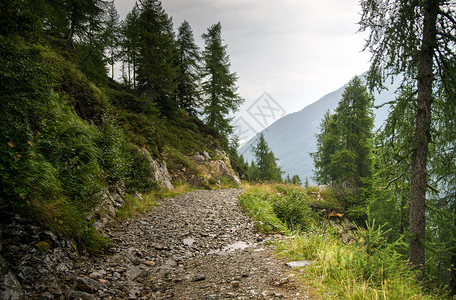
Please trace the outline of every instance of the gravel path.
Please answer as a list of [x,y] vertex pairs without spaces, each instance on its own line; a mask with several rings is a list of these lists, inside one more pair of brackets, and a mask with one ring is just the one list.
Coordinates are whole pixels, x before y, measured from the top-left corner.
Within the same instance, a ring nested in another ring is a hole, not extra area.
[[256,232],[254,224],[249,218],[243,215],[238,203],[238,198],[243,191],[239,189],[228,189],[211,191],[195,191],[166,200],[152,211],[136,219],[112,224],[106,228],[106,233],[113,241],[113,254],[101,257],[87,258],[75,265],[75,276],[71,278],[72,291],[68,293],[70,299],[277,299],[308,299],[282,260],[276,259],[265,242],[268,238]]

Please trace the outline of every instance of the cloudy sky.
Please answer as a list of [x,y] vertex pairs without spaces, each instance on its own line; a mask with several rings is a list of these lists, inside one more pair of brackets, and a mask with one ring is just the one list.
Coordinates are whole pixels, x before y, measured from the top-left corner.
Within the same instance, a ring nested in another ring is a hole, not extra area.
[[[202,47],[201,34],[207,31],[208,27],[220,21],[222,25],[222,36],[228,47],[228,52],[232,64],[231,71],[238,74],[239,93],[246,101],[234,120],[241,118],[244,129],[250,128],[249,137],[280,116],[300,110],[325,95],[339,88],[353,77],[368,70],[370,56],[368,52],[362,52],[365,34],[357,33],[360,16],[359,0],[235,0],[163,0],[162,4],[165,10],[173,19],[175,29],[185,20],[189,22],[193,30],[197,43]],[[116,6],[122,18],[130,11],[136,0],[116,0]],[[253,112],[253,106],[258,107],[263,115],[263,122],[259,119],[260,114]],[[269,106],[269,116],[265,110],[265,106]],[[266,122],[265,116],[270,117]]]

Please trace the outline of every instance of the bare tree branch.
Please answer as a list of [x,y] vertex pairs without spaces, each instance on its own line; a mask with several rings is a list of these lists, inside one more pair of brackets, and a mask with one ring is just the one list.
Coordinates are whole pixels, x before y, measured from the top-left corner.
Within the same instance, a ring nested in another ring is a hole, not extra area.
[[398,177],[394,178],[388,182],[386,186],[384,187],[380,187],[377,189],[385,189],[389,188],[390,185],[394,182],[400,179],[401,177],[402,179],[403,174],[399,175]]

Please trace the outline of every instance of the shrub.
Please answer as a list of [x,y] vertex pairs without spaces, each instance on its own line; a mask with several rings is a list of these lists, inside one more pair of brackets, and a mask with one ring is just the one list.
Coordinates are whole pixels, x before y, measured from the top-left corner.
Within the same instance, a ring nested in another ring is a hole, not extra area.
[[146,153],[136,146],[130,145],[129,149],[127,153],[128,157],[129,165],[127,172],[126,182],[125,182],[130,191],[149,192],[153,190],[158,188],[157,184],[154,180],[154,170],[148,157]]
[[279,231],[287,232],[288,230],[285,224],[275,215],[273,207],[269,198],[271,193],[262,186],[256,187],[250,188],[240,196],[239,200],[241,206],[251,217],[257,221],[257,226],[258,230],[268,233],[273,232],[281,232]]
[[280,189],[281,193],[275,195],[272,200],[273,209],[278,218],[290,228],[300,229],[304,229],[310,226],[314,221],[315,215],[309,205],[309,202],[305,193],[299,188],[289,187]]

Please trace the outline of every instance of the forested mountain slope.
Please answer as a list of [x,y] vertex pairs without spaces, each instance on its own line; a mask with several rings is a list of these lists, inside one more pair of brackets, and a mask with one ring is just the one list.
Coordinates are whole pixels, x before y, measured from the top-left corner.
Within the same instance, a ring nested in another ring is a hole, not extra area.
[[[203,54],[211,59],[212,68],[218,70],[217,79],[209,71],[203,77],[196,77],[195,64],[207,66],[197,49],[188,23],[180,27],[178,36],[173,32],[171,20],[157,1],[143,1],[134,7],[124,23],[120,23],[113,2],[93,0],[82,5],[79,1],[69,1],[55,5],[52,1],[9,1],[0,5],[0,84],[2,92],[0,107],[0,194],[2,209],[32,218],[36,223],[75,240],[80,251],[99,251],[105,242],[91,224],[105,214],[115,217],[115,208],[122,207],[130,196],[158,192],[162,187],[169,188],[183,184],[205,188],[216,186],[237,186],[239,182],[231,166],[236,160],[235,152],[229,150],[228,140],[229,128],[222,130],[214,125],[225,122],[224,108],[228,112],[236,108],[236,103],[228,103],[231,96],[238,102],[243,101],[235,92],[235,73],[229,73],[226,45],[222,46],[220,23],[210,27],[212,35],[206,38],[207,43],[218,49],[215,54],[208,47]],[[199,91],[199,85],[209,80],[223,80],[227,73],[233,78],[229,84],[230,97],[218,91]],[[123,83],[113,81],[113,64],[117,61],[123,65]],[[204,121],[206,115],[195,112],[209,109],[212,125]],[[225,103],[219,103],[219,98],[207,100],[212,93],[224,98]],[[212,105],[217,105],[219,111],[214,112]]]
[[[262,131],[270,147],[278,159],[283,171],[291,175],[297,174],[303,181],[306,177],[311,181],[312,175],[313,161],[309,154],[316,150],[316,139],[315,135],[319,132],[321,121],[324,115],[328,110],[332,112],[336,107],[346,86],[346,85],[324,96],[317,101],[307,106],[300,111],[287,115],[274,123]],[[393,82],[387,80],[386,85],[386,89],[379,93],[374,93],[375,101],[375,105],[378,106],[389,101],[393,100],[393,94],[399,86]],[[250,161],[254,158],[250,149],[252,144],[258,139],[259,133],[247,143],[240,148],[238,152],[243,155],[246,161]],[[375,109],[375,125],[378,129],[387,117],[388,110],[388,106],[387,105]]]

